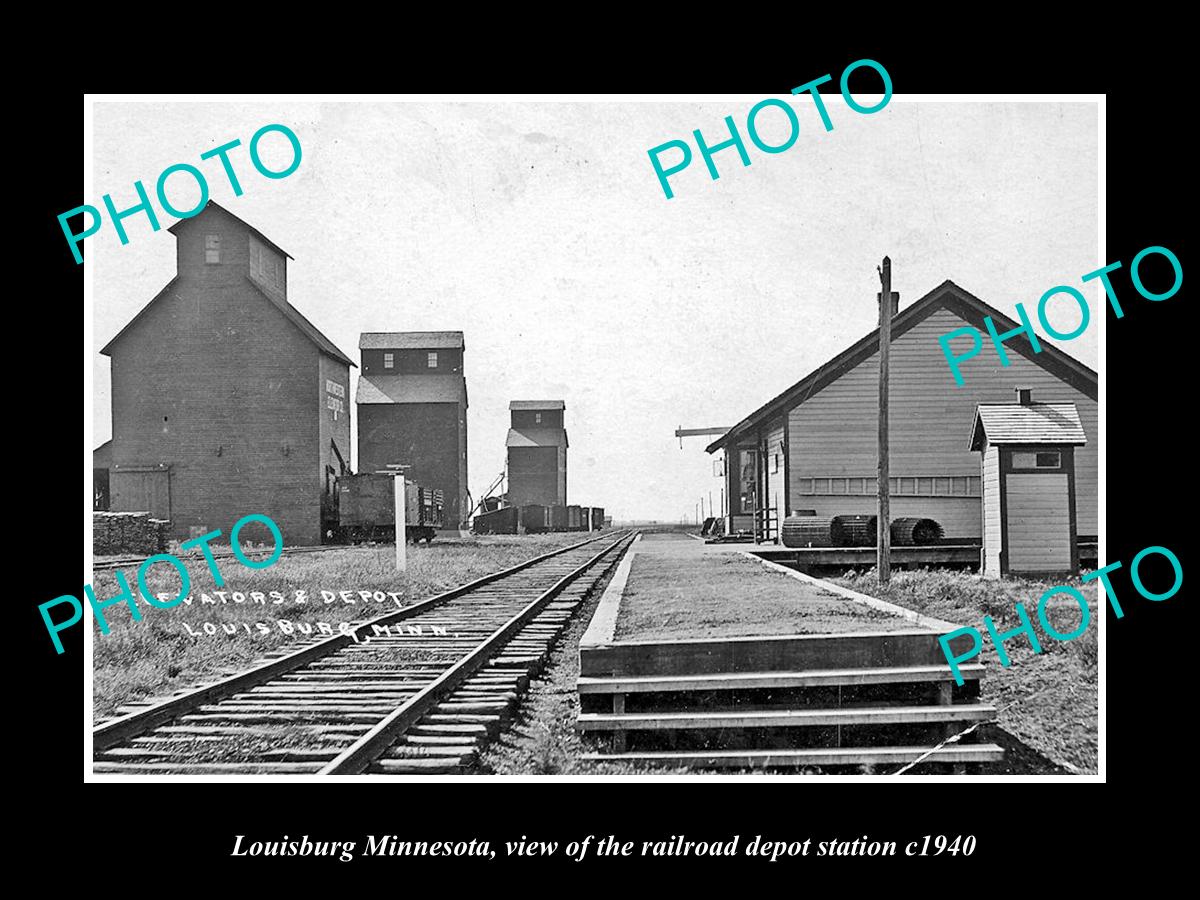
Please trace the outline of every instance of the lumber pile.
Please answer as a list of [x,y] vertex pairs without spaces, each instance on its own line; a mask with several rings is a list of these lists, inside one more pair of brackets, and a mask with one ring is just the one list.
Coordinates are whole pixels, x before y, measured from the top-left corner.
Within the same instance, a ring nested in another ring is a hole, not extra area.
[[149,512],[108,512],[98,511],[93,513],[93,552],[98,555],[133,553],[148,555],[166,552],[169,540],[169,520],[151,518]]

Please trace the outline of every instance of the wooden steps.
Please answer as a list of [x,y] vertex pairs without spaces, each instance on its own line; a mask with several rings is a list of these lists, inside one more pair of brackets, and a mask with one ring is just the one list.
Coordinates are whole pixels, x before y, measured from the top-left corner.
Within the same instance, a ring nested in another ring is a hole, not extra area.
[[[614,633],[621,590],[615,577],[580,645],[578,729],[586,735],[606,740],[583,760],[634,765],[707,768],[810,767],[819,769],[879,765],[887,772],[921,759],[913,774],[950,765],[957,771],[1004,758],[1001,746],[983,742],[975,727],[995,718],[996,708],[980,701],[984,668],[977,663],[962,667],[963,684],[956,683],[938,639],[956,625],[907,613],[904,625],[893,630],[670,639],[617,638]],[[849,609],[869,609],[889,605],[828,584],[829,593],[844,595]]]
[[[582,758],[593,762],[625,763],[698,768],[749,768],[904,764],[914,761],[931,749],[923,746],[832,748],[723,751],[596,753],[585,754]],[[1004,749],[994,743],[954,744],[934,750],[924,762],[936,764],[960,764],[994,762],[1003,758]]]
[[[581,676],[578,682],[582,707],[576,726],[582,733],[607,737],[610,752],[589,753],[583,758],[596,762],[624,762],[637,765],[692,766],[701,768],[818,767],[907,764],[938,745],[941,740],[996,716],[995,706],[978,701],[982,665],[964,667],[965,685],[956,691],[948,666],[918,665],[790,671],[710,672],[695,674]],[[978,739],[971,734],[962,742],[941,747],[922,761],[921,766],[948,764],[963,772],[966,765],[1000,760],[1004,751],[999,746],[967,742]]]
[[[952,681],[954,676],[947,665],[930,665],[887,668],[821,669],[802,671],[721,673],[678,676],[581,676],[577,683],[579,693],[619,693],[733,690],[767,688],[785,689],[820,686],[865,685],[869,684]],[[978,663],[959,667],[965,681],[982,678],[983,666]]]
[[870,708],[798,709],[705,712],[666,712],[622,714],[580,714],[577,721],[583,731],[755,728],[783,728],[839,725],[919,724],[976,721],[991,718],[997,710],[989,704],[971,703],[942,706],[893,706]]

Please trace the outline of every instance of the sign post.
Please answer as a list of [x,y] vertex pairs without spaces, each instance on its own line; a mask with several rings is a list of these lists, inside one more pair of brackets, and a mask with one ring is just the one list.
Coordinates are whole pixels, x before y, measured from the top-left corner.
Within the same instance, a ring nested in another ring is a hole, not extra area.
[[398,474],[394,477],[395,493],[395,530],[396,564],[397,570],[402,572],[406,571],[406,482],[404,474]]

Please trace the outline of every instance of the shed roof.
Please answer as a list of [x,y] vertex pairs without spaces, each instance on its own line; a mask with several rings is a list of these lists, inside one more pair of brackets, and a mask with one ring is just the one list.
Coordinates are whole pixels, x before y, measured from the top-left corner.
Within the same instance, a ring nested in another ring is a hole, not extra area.
[[[707,447],[705,451],[710,453],[727,446],[735,446],[738,439],[769,419],[800,404],[876,353],[879,348],[879,330],[877,326],[868,334],[785,391],[756,410]],[[1015,329],[1019,325],[1005,315],[948,279],[897,314],[892,321],[893,341],[943,307],[949,310],[984,332],[984,318],[989,317],[1003,330]],[[1010,352],[1015,351],[1094,400],[1098,398],[1098,374],[1083,363],[1048,343],[1041,343],[1041,353],[1034,353],[1028,341],[1017,341],[1005,346]]]
[[561,428],[530,427],[520,429],[514,428],[509,429],[506,441],[506,447],[569,447],[566,430]]
[[359,349],[464,349],[464,333],[460,331],[414,331],[412,332],[365,332],[360,335]]
[[984,436],[991,444],[1038,444],[1085,445],[1087,440],[1076,406],[1072,403],[1033,403],[1029,405],[1011,404],[981,404],[977,406],[971,433],[970,450],[982,449]]
[[111,439],[96,447],[93,451],[93,468],[111,468],[112,439]]
[[521,401],[515,400],[510,402],[510,411],[519,410],[561,410],[565,409],[565,403],[561,400],[529,400]]
[[460,376],[412,375],[376,375],[368,377],[364,375],[358,379],[356,402],[360,404],[466,403],[465,379]]

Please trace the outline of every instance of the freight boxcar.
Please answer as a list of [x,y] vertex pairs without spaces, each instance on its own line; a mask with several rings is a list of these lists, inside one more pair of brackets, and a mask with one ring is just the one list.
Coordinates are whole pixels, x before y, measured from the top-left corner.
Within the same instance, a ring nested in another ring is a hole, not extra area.
[[591,523],[592,530],[602,530],[605,526],[605,513],[603,507],[590,507]]
[[550,530],[557,532],[568,531],[568,515],[567,506],[555,505],[548,507],[548,513],[550,524]]
[[518,534],[518,508],[510,506],[497,509],[476,515],[472,521],[472,532],[476,534]]
[[520,525],[526,534],[544,533],[550,531],[549,508],[545,506],[536,504],[528,504],[520,507]]
[[569,505],[567,508],[567,531],[577,531],[584,530],[588,527],[583,517],[581,506],[576,505]]
[[[395,541],[394,476],[386,474],[341,475],[338,479],[338,538],[344,542],[356,543],[368,540]],[[437,529],[444,527],[445,513],[443,492],[406,481],[405,488],[406,498],[406,540],[416,543],[424,539],[428,544],[434,537]]]

